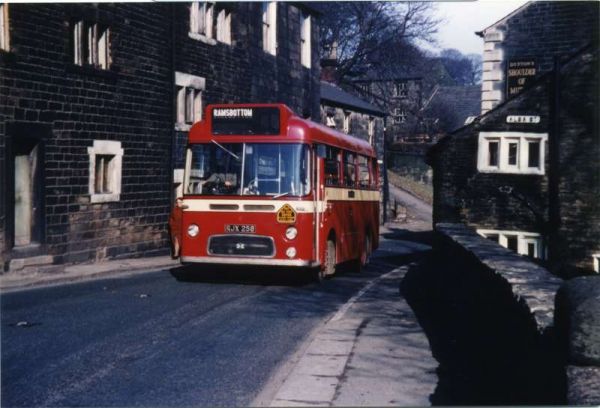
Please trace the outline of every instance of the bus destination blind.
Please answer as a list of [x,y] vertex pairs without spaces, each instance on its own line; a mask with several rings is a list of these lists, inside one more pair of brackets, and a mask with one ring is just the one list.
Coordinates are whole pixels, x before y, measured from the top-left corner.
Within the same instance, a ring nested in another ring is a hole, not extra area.
[[278,108],[274,107],[255,107],[251,108],[214,108],[212,111],[212,133],[216,135],[278,135],[280,132],[280,112]]

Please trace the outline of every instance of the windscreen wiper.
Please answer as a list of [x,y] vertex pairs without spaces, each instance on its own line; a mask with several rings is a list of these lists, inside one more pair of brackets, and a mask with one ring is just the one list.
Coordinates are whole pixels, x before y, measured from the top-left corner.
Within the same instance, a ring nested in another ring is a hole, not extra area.
[[274,199],[279,198],[285,196],[289,194],[289,190],[288,192],[281,193],[273,196],[272,198]]
[[217,142],[213,139],[211,139],[211,142],[215,144],[223,150],[232,156],[237,160],[240,161],[240,157],[223,146],[219,143]]

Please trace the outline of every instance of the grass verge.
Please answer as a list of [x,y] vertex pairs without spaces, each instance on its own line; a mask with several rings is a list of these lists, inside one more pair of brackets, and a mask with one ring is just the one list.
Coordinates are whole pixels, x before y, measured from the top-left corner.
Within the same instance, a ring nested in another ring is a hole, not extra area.
[[414,179],[404,176],[402,176],[390,170],[387,171],[389,183],[397,187],[405,190],[417,197],[423,201],[431,205],[433,204],[433,187],[416,181]]

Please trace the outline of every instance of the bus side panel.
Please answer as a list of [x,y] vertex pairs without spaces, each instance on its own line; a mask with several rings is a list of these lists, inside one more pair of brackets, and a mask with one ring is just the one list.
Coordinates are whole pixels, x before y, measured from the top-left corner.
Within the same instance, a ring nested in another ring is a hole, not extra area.
[[[348,190],[329,188],[327,192],[328,199],[326,208],[323,216],[320,240],[320,250],[322,265],[324,261],[324,257],[327,239],[331,231],[335,231],[337,252],[337,262],[339,263],[360,258],[365,244],[366,234],[370,234],[372,251],[379,247],[379,202],[375,200],[371,201],[333,199],[333,197],[339,198],[347,194]],[[354,192],[358,194],[358,189]]]

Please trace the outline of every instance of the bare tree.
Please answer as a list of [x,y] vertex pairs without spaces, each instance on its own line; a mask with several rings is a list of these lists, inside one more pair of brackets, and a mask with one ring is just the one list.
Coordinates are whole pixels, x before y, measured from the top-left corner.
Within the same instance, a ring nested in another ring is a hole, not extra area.
[[321,47],[324,56],[328,55],[337,59],[337,73],[339,82],[345,82],[350,78],[372,71],[379,75],[393,68],[398,68],[407,61],[406,53],[415,54],[418,49],[413,45],[416,40],[433,42],[433,35],[439,22],[433,15],[433,4],[428,2],[325,2],[320,4],[323,14],[320,33]]

